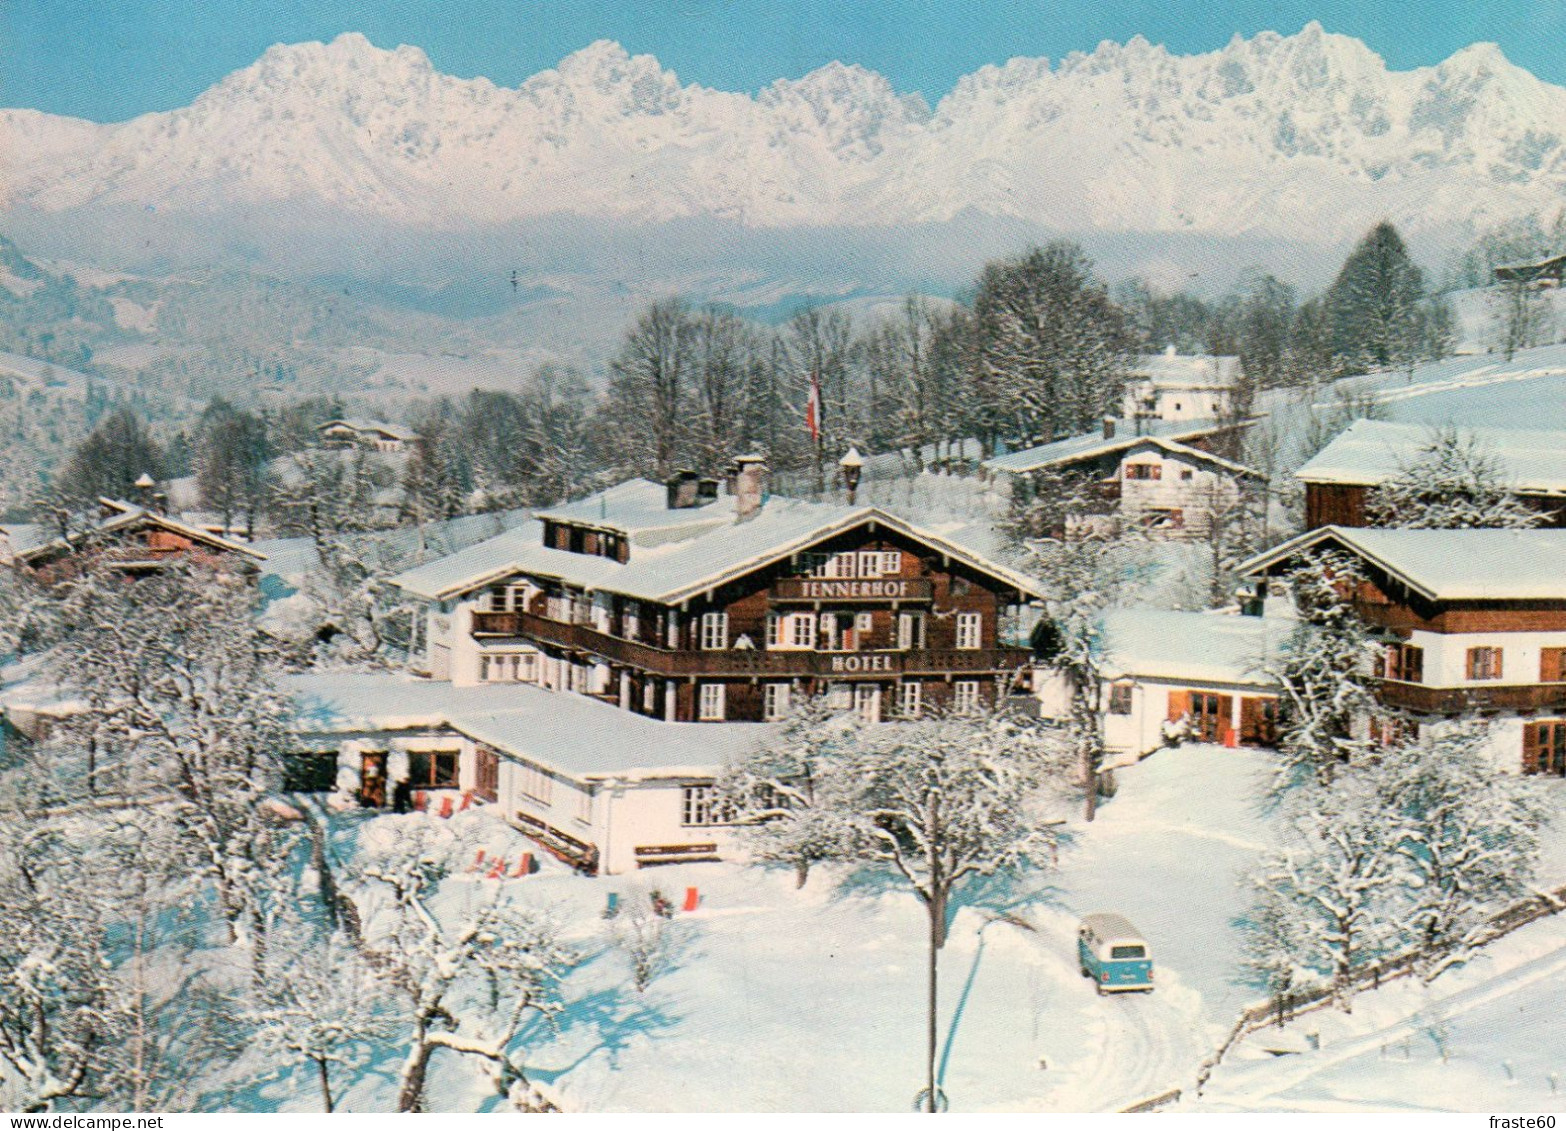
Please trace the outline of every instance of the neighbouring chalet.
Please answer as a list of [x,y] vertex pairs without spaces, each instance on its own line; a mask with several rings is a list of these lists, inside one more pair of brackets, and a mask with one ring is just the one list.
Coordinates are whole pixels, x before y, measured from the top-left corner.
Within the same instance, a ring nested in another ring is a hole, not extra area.
[[1102,431],[1073,437],[987,460],[983,466],[990,472],[1010,477],[1014,499],[1024,503],[1042,491],[1057,491],[1061,478],[1081,480],[1088,497],[1083,499],[1081,516],[1068,516],[1067,537],[1078,523],[1096,525],[1106,522],[1118,530],[1139,530],[1157,538],[1204,538],[1212,529],[1214,516],[1234,511],[1247,493],[1263,485],[1264,475],[1214,453],[1214,443],[1231,438],[1246,424],[1208,420],[1143,422],[1141,435],[1125,431],[1125,423],[1106,417]]
[[[1101,626],[1101,697],[1106,747],[1114,753],[1139,757],[1162,747],[1177,734],[1185,740],[1226,745],[1271,747],[1276,744],[1279,687],[1272,671],[1294,623],[1285,619],[1129,607],[1106,613]],[[1069,712],[1069,689],[1059,673],[1038,680],[1042,717],[1065,718]]]
[[626,711],[672,722],[762,721],[782,718],[798,698],[823,692],[871,720],[989,703],[1029,677],[1024,605],[1041,597],[1033,581],[973,551],[875,507],[810,503],[765,494],[765,466],[749,459],[731,475],[728,489],[686,473],[665,485],[637,479],[536,516],[537,520],[477,546],[397,576],[392,584],[430,604],[424,655],[430,676],[459,686],[522,681],[602,699]]
[[1366,578],[1354,593],[1354,605],[1365,622],[1384,637],[1385,651],[1378,688],[1381,701],[1425,726],[1474,715],[1490,719],[1491,751],[1500,766],[1529,773],[1566,774],[1566,573],[1559,564],[1566,553],[1566,530],[1442,530],[1349,528],[1328,526],[1301,535],[1241,565],[1242,573],[1262,578],[1283,574],[1323,549],[1339,550],[1357,559]]
[[[1429,426],[1358,419],[1297,471],[1295,477],[1306,485],[1306,529],[1328,526],[1359,527],[1369,525],[1366,515],[1367,495],[1380,485],[1400,477],[1416,463],[1433,438]],[[1566,527],[1566,431],[1483,428],[1462,428],[1459,436],[1476,444],[1518,498],[1544,513],[1546,526]]]
[[1230,415],[1235,409],[1234,395],[1241,373],[1239,357],[1223,355],[1180,355],[1171,345],[1163,353],[1140,356],[1126,376],[1123,413],[1130,420],[1176,422],[1218,419]]
[[157,570],[175,562],[202,564],[253,576],[267,556],[252,546],[122,500],[101,499],[97,522],[65,538],[41,525],[13,526],[0,531],[0,564],[26,571],[46,584],[71,576],[91,561],[107,563],[124,574],[135,575]]
[[383,421],[345,418],[327,421],[316,428],[323,446],[334,448],[362,448],[385,453],[403,452],[419,441],[420,437],[410,430]]
[[717,727],[656,721],[587,697],[561,694],[523,684],[464,687],[389,673],[313,673],[287,677],[285,684],[299,705],[298,745],[287,761],[291,789],[342,792],[370,809],[389,805],[395,782],[408,780],[425,810],[438,814],[477,804],[495,805],[507,821],[564,860],[589,873],[614,874],[661,863],[717,859],[730,850],[731,825],[715,794],[714,781],[727,763],[766,738],[773,729],[760,723]]
[[1560,287],[1566,271],[1566,253],[1533,262],[1496,266],[1492,272],[1495,282],[1529,285],[1540,287]]

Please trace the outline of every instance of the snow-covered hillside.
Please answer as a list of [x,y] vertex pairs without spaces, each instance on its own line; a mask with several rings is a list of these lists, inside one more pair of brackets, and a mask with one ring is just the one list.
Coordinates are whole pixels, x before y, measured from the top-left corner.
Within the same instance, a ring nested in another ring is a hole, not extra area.
[[511,89],[439,73],[416,46],[382,50],[357,33],[330,42],[276,46],[181,109],[105,126],[18,109],[0,112],[0,143],[11,156],[8,206],[47,214],[95,206],[192,210],[299,202],[427,228],[496,223],[559,213],[649,221],[707,215],[753,227],[943,222],[967,214],[1022,218],[1060,230],[1249,233],[1313,241],[1348,237],[1383,215],[1418,233],[1556,205],[1566,178],[1566,92],[1509,63],[1494,45],[1476,44],[1434,67],[1397,73],[1359,41],[1311,24],[1292,37],[1266,32],[1208,54],[1181,57],[1138,38],[1059,61],[1023,57],[967,75],[933,109],[871,71],[837,63],[750,95],[685,84],[655,59],[600,40]]

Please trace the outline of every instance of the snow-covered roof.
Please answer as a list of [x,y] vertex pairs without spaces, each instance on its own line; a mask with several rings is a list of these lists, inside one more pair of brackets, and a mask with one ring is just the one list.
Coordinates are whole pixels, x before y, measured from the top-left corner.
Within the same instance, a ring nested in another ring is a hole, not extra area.
[[1102,431],[1087,433],[986,460],[983,466],[994,471],[1017,474],[1085,462],[1126,451],[1140,444],[1154,444],[1167,451],[1218,463],[1238,473],[1259,474],[1239,465],[1181,443],[1236,427],[1236,422],[1212,420],[1145,421],[1141,435],[1134,433],[1131,421],[1121,421],[1122,429],[1112,438],[1103,437]]
[[450,728],[512,755],[577,778],[680,776],[711,776],[730,760],[771,735],[775,728],[763,723],[671,723],[645,717],[575,693],[550,691],[526,684],[461,687],[394,673],[311,673],[287,676],[282,683],[298,704],[297,728],[312,734],[341,734]]
[[633,535],[659,533],[668,541],[691,535],[717,524],[732,522],[735,516],[735,498],[723,496],[699,506],[670,509],[667,487],[646,479],[631,479],[574,502],[537,512],[539,518],[578,525],[612,529]]
[[1140,356],[1128,373],[1128,379],[1133,382],[1149,383],[1158,388],[1181,389],[1218,389],[1231,387],[1238,377],[1240,366],[1238,357],[1227,355],[1183,355],[1170,352]]
[[49,528],[41,524],[25,523],[0,525],[0,561],[8,560],[11,556],[23,553],[47,542],[49,538]]
[[1104,673],[1111,678],[1154,678],[1206,683],[1270,686],[1276,682],[1263,671],[1278,654],[1296,623],[1282,619],[1144,608],[1112,610],[1102,619]]
[[1566,572],[1559,563],[1566,557],[1566,529],[1509,530],[1505,529],[1468,529],[1450,530],[1324,527],[1302,534],[1240,565],[1241,574],[1258,575],[1271,572],[1302,552],[1324,544],[1340,548],[1385,571],[1413,591],[1433,600],[1566,600]]
[[347,428],[357,433],[379,433],[393,439],[411,442],[419,438],[417,434],[405,428],[384,421],[359,418],[342,418],[327,421],[317,426],[317,430],[322,432],[333,427]]
[[[1377,485],[1397,477],[1412,465],[1436,437],[1436,431],[1425,425],[1361,419],[1356,421],[1299,469],[1295,476],[1307,483]],[[1566,431],[1477,427],[1457,428],[1459,438],[1471,442],[1494,463],[1506,485],[1523,492],[1538,494],[1566,494]]]
[[627,563],[543,546],[541,523],[533,521],[467,550],[398,575],[391,582],[411,594],[430,600],[445,600],[516,573],[557,579],[587,588],[665,604],[678,603],[861,524],[873,522],[931,546],[1032,596],[1041,596],[1037,582],[953,540],[916,526],[881,508],[811,503],[775,496],[750,519],[717,523],[684,540],[634,548]]
[[[110,534],[145,526],[155,526],[210,547],[239,554],[263,562],[266,555],[250,544],[238,542],[162,514],[119,500],[100,499],[99,501],[117,512],[91,529],[90,535]],[[75,544],[59,537],[33,545],[27,551],[16,551],[15,557],[27,561],[59,551],[69,551],[75,548]]]

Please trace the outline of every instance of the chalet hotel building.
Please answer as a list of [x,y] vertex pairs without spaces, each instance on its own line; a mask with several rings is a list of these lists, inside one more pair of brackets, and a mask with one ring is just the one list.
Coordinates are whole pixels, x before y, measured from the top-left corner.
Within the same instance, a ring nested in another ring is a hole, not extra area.
[[534,521],[484,544],[402,574],[393,583],[429,607],[421,653],[429,677],[462,686],[519,681],[590,696],[638,714],[673,722],[768,721],[782,718],[801,697],[821,694],[871,720],[908,717],[933,709],[963,710],[1028,685],[1032,653],[1023,643],[1026,604],[1040,597],[1035,583],[959,541],[921,528],[875,507],[806,502],[767,494],[765,465],[749,457],[732,467],[726,486],[682,472],[666,484],[634,479],[575,503],[541,512]]

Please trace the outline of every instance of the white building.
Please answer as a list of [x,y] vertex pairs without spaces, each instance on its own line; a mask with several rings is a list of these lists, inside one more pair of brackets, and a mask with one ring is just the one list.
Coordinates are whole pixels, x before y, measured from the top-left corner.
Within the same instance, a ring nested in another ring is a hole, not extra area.
[[430,812],[453,811],[472,804],[495,806],[505,820],[583,871],[614,875],[650,864],[716,858],[729,847],[732,829],[714,798],[713,783],[724,765],[772,733],[766,724],[734,724],[717,727],[656,721],[584,697],[559,695],[526,684],[462,688],[404,675],[377,673],[313,673],[288,677],[285,684],[299,705],[300,748],[292,755],[290,769],[304,788],[334,788],[371,808],[390,804],[396,782],[407,780]]
[[324,445],[338,447],[362,447],[385,453],[402,452],[419,440],[419,436],[412,431],[384,421],[349,418],[326,421],[316,428]]
[[1139,530],[1153,536],[1174,539],[1207,537],[1217,516],[1232,514],[1245,497],[1245,491],[1264,482],[1264,475],[1206,449],[1215,438],[1243,426],[1210,421],[1148,424],[1143,434],[1125,431],[1128,422],[1106,419],[1103,430],[992,458],[983,465],[989,472],[1011,477],[1013,496],[1024,501],[1039,492],[1059,490],[1058,477],[1079,479],[1091,489],[1092,498],[1082,507],[1081,521],[1111,519],[1123,530]]
[[[1279,687],[1271,672],[1295,624],[1292,620],[1131,607],[1107,613],[1102,623],[1104,734],[1108,750],[1135,758],[1164,746],[1176,734],[1191,741],[1250,746],[1270,746],[1275,743]],[[1063,719],[1069,711],[1068,686],[1058,673],[1050,673],[1038,682],[1042,716]]]
[[1141,356],[1127,375],[1124,394],[1124,415],[1129,419],[1153,420],[1169,422],[1216,419],[1229,415],[1234,409],[1234,391],[1240,375],[1240,363],[1238,357],[1217,355],[1179,355],[1171,345],[1164,353]]

